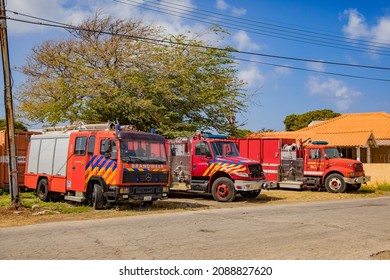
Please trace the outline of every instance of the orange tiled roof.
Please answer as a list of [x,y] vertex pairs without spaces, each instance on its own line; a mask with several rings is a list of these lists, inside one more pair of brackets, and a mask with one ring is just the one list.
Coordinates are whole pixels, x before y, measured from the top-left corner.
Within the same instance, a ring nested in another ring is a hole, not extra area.
[[390,114],[383,112],[373,112],[369,113],[364,113],[344,114],[338,117],[316,124],[312,126],[301,129],[300,132],[306,132],[310,131],[319,132],[351,132],[368,131],[372,131],[376,139],[390,139]]
[[250,138],[263,137],[286,138],[291,138],[305,140],[310,137],[313,141],[327,141],[330,145],[343,146],[365,146],[370,139],[371,141],[370,145],[377,146],[377,142],[383,143],[390,139],[390,114],[383,112],[374,112],[372,113],[365,113],[345,114],[335,118],[292,132],[262,132],[254,133],[248,136]]

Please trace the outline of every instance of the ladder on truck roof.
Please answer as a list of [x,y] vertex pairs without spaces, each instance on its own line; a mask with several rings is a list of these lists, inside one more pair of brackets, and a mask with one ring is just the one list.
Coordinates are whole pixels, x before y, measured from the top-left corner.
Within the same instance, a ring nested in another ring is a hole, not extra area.
[[44,127],[43,129],[43,133],[58,132],[66,132],[71,131],[98,130],[115,130],[115,123],[108,121],[107,123],[93,124],[87,124],[81,121],[77,121],[72,124],[67,126],[62,126]]

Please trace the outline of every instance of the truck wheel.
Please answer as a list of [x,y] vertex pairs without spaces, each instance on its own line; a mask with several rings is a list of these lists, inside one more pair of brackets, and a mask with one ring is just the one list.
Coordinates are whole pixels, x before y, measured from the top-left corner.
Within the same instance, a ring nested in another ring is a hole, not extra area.
[[224,177],[221,177],[214,181],[213,185],[212,186],[212,194],[214,199],[219,202],[229,202],[233,201],[236,196],[236,192],[233,181],[228,178]]
[[103,190],[102,186],[98,184],[94,184],[93,188],[92,199],[92,203],[93,209],[98,210],[102,209],[104,204],[104,201]]
[[241,196],[244,198],[248,199],[252,199],[256,198],[260,194],[261,190],[258,190],[254,191],[246,191],[240,192]]
[[325,181],[325,186],[328,192],[333,193],[342,193],[346,191],[346,184],[342,176],[338,174],[332,174],[328,176]]
[[50,200],[48,188],[48,181],[45,177],[45,179],[41,179],[38,184],[36,192],[37,192],[37,197],[42,201],[47,202]]

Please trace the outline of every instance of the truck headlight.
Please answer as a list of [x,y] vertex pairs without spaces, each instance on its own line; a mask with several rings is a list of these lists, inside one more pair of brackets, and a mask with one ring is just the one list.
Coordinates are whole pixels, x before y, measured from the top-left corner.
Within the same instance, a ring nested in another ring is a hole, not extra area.
[[349,175],[349,177],[355,177],[355,173],[354,172],[350,172]]
[[129,188],[119,188],[119,193],[122,194],[128,194],[129,192]]
[[234,174],[234,175],[242,177],[249,177],[248,173],[242,172],[236,172],[232,174]]

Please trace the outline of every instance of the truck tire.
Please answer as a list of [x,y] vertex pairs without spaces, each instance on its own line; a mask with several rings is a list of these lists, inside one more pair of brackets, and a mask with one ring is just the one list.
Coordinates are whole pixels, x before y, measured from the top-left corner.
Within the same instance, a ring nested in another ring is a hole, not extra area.
[[48,202],[50,199],[48,188],[48,181],[45,177],[38,182],[38,183],[36,191],[37,195],[37,196],[41,201]]
[[342,193],[346,191],[346,184],[343,178],[340,174],[332,174],[328,176],[325,181],[325,187],[329,193]]
[[104,204],[104,201],[103,190],[102,186],[98,184],[94,184],[93,188],[92,199],[92,203],[93,209],[98,210],[102,209]]
[[240,193],[243,198],[250,199],[254,199],[258,197],[261,191],[262,190],[258,190],[254,191],[244,191],[240,192]]
[[219,202],[230,202],[234,200],[236,196],[237,193],[235,189],[233,181],[230,179],[225,177],[221,177],[217,179],[213,182],[212,189],[212,194],[214,199]]

